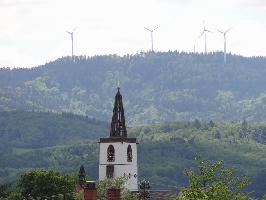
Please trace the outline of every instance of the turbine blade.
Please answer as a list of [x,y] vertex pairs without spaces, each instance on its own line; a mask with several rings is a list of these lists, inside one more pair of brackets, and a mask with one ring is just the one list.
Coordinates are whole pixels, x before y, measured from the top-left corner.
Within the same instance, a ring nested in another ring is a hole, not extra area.
[[158,26],[151,31],[154,31],[160,27]]
[[217,31],[221,33],[222,34],[224,34],[224,32],[217,29]]
[[225,33],[229,32],[232,28],[231,26],[230,28],[225,31]]
[[205,32],[205,30],[202,30],[204,31],[200,34],[199,38],[202,37]]
[[153,31],[149,29],[145,27],[144,26],[145,29],[151,32]]

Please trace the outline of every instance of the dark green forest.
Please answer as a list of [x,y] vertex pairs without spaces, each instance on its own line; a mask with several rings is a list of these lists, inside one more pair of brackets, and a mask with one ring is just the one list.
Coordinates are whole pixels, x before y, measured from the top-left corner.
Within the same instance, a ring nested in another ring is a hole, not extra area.
[[[69,168],[62,162],[69,160],[71,163],[71,171],[75,168],[73,158],[64,157],[64,154],[72,149],[68,145],[72,145],[83,140],[92,140],[96,141],[99,138],[107,135],[109,127],[107,123],[86,117],[76,115],[69,113],[64,113],[60,114],[39,112],[13,111],[7,112],[1,111],[0,116],[0,181],[12,180],[22,171],[32,168],[53,167],[51,168],[64,167],[57,169],[65,171]],[[90,145],[84,145],[85,149],[81,153],[86,155],[90,153]],[[93,148],[97,148],[97,143],[95,143]],[[58,152],[57,156],[51,155]],[[92,145],[95,142],[91,142]],[[79,146],[72,148],[78,148]]]
[[223,54],[218,52],[206,55],[201,54],[170,52],[150,52],[123,56],[112,55],[88,57],[82,56],[72,58],[68,57],[61,58],[41,66],[28,69],[17,69],[0,68],[0,183],[14,182],[19,175],[28,170],[39,168],[48,168],[63,172],[77,172],[82,163],[85,167],[87,172],[91,179],[97,179],[98,173],[98,139],[109,134],[109,127],[117,84],[120,81],[129,135],[137,137],[139,144],[138,148],[139,178],[146,178],[151,181],[153,188],[174,188],[183,186],[187,184],[187,180],[184,174],[185,169],[196,168],[197,163],[196,158],[200,157],[213,161],[222,160],[226,167],[235,167],[240,176],[247,175],[251,182],[248,191],[254,191],[254,196],[260,196],[265,193],[266,179],[266,57],[254,57],[250,58],[229,54],[227,64],[223,65]]
[[[266,123],[259,122],[255,123],[247,122],[246,120],[235,122],[219,123],[214,121],[204,122],[198,120],[194,120],[189,122],[165,122],[155,125],[149,125],[132,128],[128,128],[129,136],[137,137],[139,144],[138,149],[139,179],[145,178],[151,181],[153,188],[176,189],[173,187],[180,187],[187,184],[187,180],[183,170],[196,168],[197,164],[196,158],[200,157],[211,160],[222,160],[225,166],[236,168],[240,176],[247,175],[250,179],[251,183],[248,189],[255,191],[254,195],[259,196],[265,193],[266,183]],[[92,179],[97,179],[98,173],[98,138],[108,135],[109,131],[109,127],[108,123],[98,121],[90,118],[67,113],[60,114],[37,112],[14,111],[12,112],[1,112],[0,122],[1,126],[0,137],[1,144],[0,149],[0,179],[2,183],[15,181],[18,175],[29,170],[39,168],[47,168],[65,172],[78,172],[80,165],[84,164],[88,176]]]
[[178,121],[200,119],[204,121],[214,120],[219,121],[229,121],[243,119],[250,121],[262,121],[266,119],[266,57],[255,57],[251,58],[228,54],[228,61],[226,65],[223,64],[223,54],[218,52],[206,55],[201,54],[170,52],[149,52],[123,56],[112,55],[88,57],[82,56],[71,58],[65,57],[35,68],[27,69],[17,69],[0,68],[0,110],[7,110],[33,110],[64,112],[70,112],[107,121],[111,118],[111,113],[117,80],[120,83],[127,115],[127,123],[133,125],[149,124],[164,121]]

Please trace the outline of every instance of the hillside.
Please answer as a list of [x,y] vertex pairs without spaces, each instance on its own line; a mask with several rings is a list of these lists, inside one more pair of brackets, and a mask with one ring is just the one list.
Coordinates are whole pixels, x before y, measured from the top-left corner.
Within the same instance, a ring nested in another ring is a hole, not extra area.
[[[173,189],[173,186],[182,187],[187,181],[184,175],[184,170],[195,167],[198,162],[194,159],[199,156],[205,159],[216,160],[222,160],[226,166],[235,167],[241,175],[248,175],[252,183],[249,190],[255,190],[255,194],[258,196],[265,193],[266,181],[266,161],[265,157],[266,149],[266,123],[247,123],[246,121],[230,123],[204,123],[196,120],[191,122],[166,122],[156,125],[133,128],[129,128],[129,135],[137,137],[139,142],[138,151],[139,175],[140,180],[144,177],[151,181],[154,188],[167,188]],[[1,132],[0,140],[7,148],[1,146],[0,161],[0,182],[14,180],[17,175],[26,170],[34,168],[51,168],[68,172],[77,172],[81,163],[85,166],[88,174],[91,178],[96,179],[98,175],[98,138],[108,134],[108,129],[105,123],[73,115],[57,115],[50,113],[23,113],[17,112],[11,113],[2,113],[0,121],[1,123],[1,130],[8,130],[10,138],[6,139],[6,135]],[[52,138],[46,131],[47,126],[50,128],[50,133],[54,133]],[[42,138],[36,142],[35,137]],[[14,130],[23,130],[22,133]]]
[[87,57],[79,56],[73,61],[69,58],[62,58],[44,65],[30,69],[10,69],[4,68],[0,69],[0,110],[10,110],[14,109],[52,111],[60,112],[65,111],[105,120],[110,120],[116,81],[120,80],[122,93],[124,97],[124,102],[127,115],[127,123],[133,125],[159,122],[163,120],[192,120],[196,118],[204,120],[216,120],[229,121],[243,119],[250,121],[262,121],[266,119],[266,58],[258,57],[250,58],[233,55],[228,55],[228,64],[223,66],[223,53],[215,53],[206,55],[171,52],[160,52],[156,53],[143,53],[121,57],[114,55]]
[[13,111],[11,112],[0,112],[0,153],[4,153],[9,152],[11,148],[32,148],[51,147],[57,145],[63,145],[79,141],[82,139],[97,139],[107,134],[109,125],[105,122],[102,122],[94,119],[90,119],[87,117],[80,116],[69,113],[56,114],[52,113],[36,112]]

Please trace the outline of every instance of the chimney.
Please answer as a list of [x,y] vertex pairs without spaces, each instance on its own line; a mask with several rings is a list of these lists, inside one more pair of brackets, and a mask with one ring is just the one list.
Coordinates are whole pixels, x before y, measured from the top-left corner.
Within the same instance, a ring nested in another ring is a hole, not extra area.
[[97,194],[95,181],[86,181],[86,184],[84,188],[84,200],[97,200]]
[[109,190],[108,188],[107,195],[107,199],[110,200],[121,200],[121,192],[120,194],[121,190],[120,189],[110,188]]

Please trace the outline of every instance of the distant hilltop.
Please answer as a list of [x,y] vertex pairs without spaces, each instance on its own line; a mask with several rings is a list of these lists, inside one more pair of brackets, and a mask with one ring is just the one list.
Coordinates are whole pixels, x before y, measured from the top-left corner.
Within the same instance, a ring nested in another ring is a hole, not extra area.
[[124,56],[110,55],[89,57],[81,56],[61,58],[41,66],[29,69],[16,69],[0,68],[0,110],[34,110],[63,112],[71,112],[103,120],[109,120],[112,107],[112,100],[117,81],[119,81],[125,97],[124,107],[127,113],[127,123],[132,125],[154,123],[166,120],[192,120],[196,119],[205,120],[228,121],[245,119],[251,121],[262,121],[266,119],[266,57],[245,57],[227,54],[227,65],[223,64],[223,52],[211,53],[206,55],[202,54],[170,52],[150,52]]

